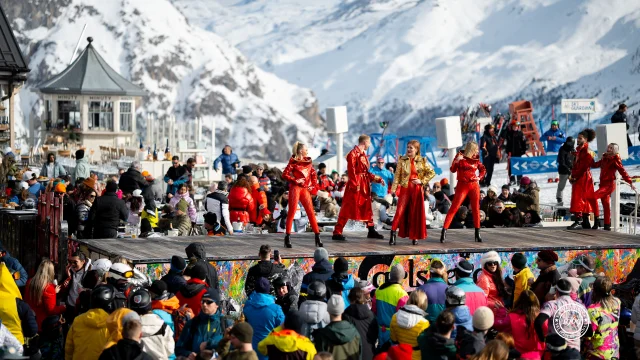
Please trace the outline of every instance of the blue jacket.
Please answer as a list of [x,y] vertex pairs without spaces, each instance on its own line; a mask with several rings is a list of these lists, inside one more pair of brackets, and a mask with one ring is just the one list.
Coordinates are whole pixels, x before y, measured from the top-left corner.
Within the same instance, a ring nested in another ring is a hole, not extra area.
[[371,184],[371,191],[379,197],[383,197],[387,195],[389,187],[393,182],[394,176],[389,170],[383,169],[373,165],[370,169],[370,173],[381,177],[385,182],[384,184],[374,183]]
[[12,275],[19,272],[20,276],[16,283],[18,287],[24,287],[26,284],[28,279],[28,275],[26,271],[18,260],[10,256],[8,251],[5,256],[0,259],[5,263],[7,267],[10,271]]
[[345,305],[349,304],[348,295],[351,290],[355,287],[355,281],[353,275],[349,274],[344,277],[338,277],[338,274],[334,274],[325,282],[327,289],[327,300],[333,295],[342,295]]
[[[152,312],[160,317],[167,326],[168,327],[175,333],[175,328],[172,316],[166,311],[159,309],[154,309]],[[168,357],[169,360],[177,359],[175,353]]]
[[200,343],[207,342],[206,350],[215,350],[223,337],[225,328],[223,322],[223,318],[219,311],[213,315],[207,315],[203,312],[188,322],[183,329],[175,346],[175,355],[187,357],[193,352],[199,354],[200,352]]
[[168,292],[173,294],[177,294],[179,290],[186,285],[186,281],[182,275],[182,272],[171,269],[165,276],[160,279],[166,283],[168,288]]
[[[253,327],[253,335],[252,344],[254,349],[258,349],[258,343],[264,339],[277,327],[283,324],[285,317],[281,307],[275,303],[275,297],[268,294],[259,293],[254,291],[250,295],[244,306],[243,312],[247,322]],[[262,360],[269,358],[258,352],[258,358]]]
[[450,338],[455,339],[457,332],[457,327],[461,325],[470,331],[473,331],[472,316],[469,309],[466,305],[459,305],[461,306],[450,307],[449,309],[455,317],[455,325]]
[[428,280],[426,283],[419,287],[427,296],[428,302],[426,319],[427,318],[431,324],[434,324],[438,316],[445,308],[445,302],[446,298],[445,293],[448,286],[442,278],[435,277]]
[[37,204],[38,201],[41,194],[45,192],[46,188],[39,182],[37,182],[29,187],[28,191],[34,198]]
[[214,161],[213,168],[214,170],[218,170],[220,162],[222,164],[222,168],[223,174],[236,174],[236,169],[233,163],[239,163],[239,159],[237,155],[232,152],[229,154],[222,154]]
[[[546,145],[545,150],[548,152],[558,152],[560,148],[566,141],[566,136],[564,132],[558,128],[558,129],[554,131],[550,129],[544,133],[541,140],[546,141]],[[555,135],[556,139],[554,140],[549,140],[548,138]]]
[[301,289],[300,288],[301,294],[306,294],[308,287],[312,282],[316,281],[320,281],[325,282],[332,276],[334,272],[331,263],[326,259],[322,259],[314,264],[310,273],[305,274],[302,280]]
[[50,178],[57,178],[61,176],[67,175],[66,171],[62,165],[58,162],[54,160],[53,167],[53,173],[51,174],[48,173],[48,162],[45,163],[42,168],[40,174],[40,176],[44,176]]

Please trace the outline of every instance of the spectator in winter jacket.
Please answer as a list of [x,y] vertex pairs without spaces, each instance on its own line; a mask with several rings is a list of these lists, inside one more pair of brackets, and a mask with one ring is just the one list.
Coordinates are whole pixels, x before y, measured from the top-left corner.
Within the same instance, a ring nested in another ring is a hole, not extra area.
[[283,323],[285,319],[284,314],[281,307],[276,304],[274,296],[270,295],[270,289],[271,285],[268,279],[261,277],[256,280],[255,289],[249,296],[247,301],[244,306],[243,312],[247,321],[252,327],[254,331],[252,345],[260,350],[262,354],[257,354],[260,359],[268,359],[263,355],[267,352],[262,350],[257,346],[264,339],[275,329]]
[[25,300],[34,312],[38,326],[38,331],[42,331],[42,323],[48,317],[52,316],[56,317],[62,315],[67,308],[63,305],[56,306],[56,294],[60,287],[53,284],[55,276],[54,263],[45,257],[40,264],[33,278],[28,281],[25,292]]
[[[192,222],[188,214],[189,210],[189,204],[185,199],[180,199],[174,207],[170,205],[166,205],[162,212],[167,214],[159,223],[159,227],[162,229],[168,229],[166,224],[170,224],[169,228],[178,230],[178,236],[189,236],[192,226]],[[177,199],[176,195],[173,199]]]
[[592,291],[593,284],[596,280],[596,276],[594,275],[595,265],[594,259],[588,255],[580,255],[574,259],[571,264],[577,271],[578,278],[582,279],[581,283],[578,290],[578,296],[583,303],[588,307],[585,297],[588,293]]
[[91,265],[91,260],[86,258],[86,255],[80,251],[75,251],[68,259],[69,264],[66,270],[67,274],[67,278],[62,284],[59,294],[66,304],[66,308],[65,319],[68,324],[72,323],[76,313],[75,306],[80,292],[83,287],[81,282],[89,270]]
[[325,248],[317,248],[314,252],[314,264],[310,273],[305,274],[302,280],[301,289],[300,288],[301,296],[300,298],[302,302],[307,293],[307,289],[310,284],[318,280],[324,282],[328,280],[333,274],[333,270],[332,266],[328,260],[329,258],[329,254]]
[[484,130],[484,132],[480,140],[479,146],[482,151],[482,162],[486,169],[486,174],[484,179],[480,179],[480,185],[490,186],[493,172],[494,164],[500,160],[498,157],[498,142],[493,124],[486,124]]
[[558,260],[558,256],[553,250],[543,250],[538,252],[536,260],[537,266],[540,272],[538,277],[530,287],[530,289],[537,295],[541,308],[542,308],[546,302],[546,296],[549,292],[551,288],[555,286],[561,277],[557,269],[555,264]]
[[513,294],[513,298],[512,303],[515,304],[523,291],[528,290],[535,279],[531,270],[527,265],[526,258],[523,253],[516,253],[511,257],[511,262],[513,270],[514,285]]
[[149,292],[151,296],[153,313],[159,316],[175,334],[175,325],[173,321],[172,314],[180,308],[179,299],[173,294],[168,292],[167,284],[161,280],[155,280],[151,285]]
[[166,193],[168,198],[172,198],[178,189],[178,186],[187,183],[189,175],[187,173],[187,169],[183,166],[180,165],[179,158],[178,156],[173,156],[172,161],[172,167],[170,167],[164,177],[164,181],[167,185]]
[[342,315],[346,306],[342,297],[338,295],[332,295],[327,302],[327,307],[330,317],[330,324],[323,328],[313,331],[313,339],[316,350],[331,352],[335,359],[356,360],[361,359],[362,343],[357,329],[350,323],[342,319]]
[[[526,359],[541,359],[545,349],[544,342],[540,341],[534,329],[534,323],[540,311],[540,306],[536,296],[531,290],[524,290],[520,295],[516,301],[512,311],[509,314],[511,333],[515,343],[515,347],[521,354],[521,358]],[[545,323],[543,330],[546,334],[547,328]]]
[[15,282],[18,287],[23,287],[26,285],[28,278],[28,274],[19,261],[11,256],[6,249],[1,243],[0,246],[0,261],[6,264],[7,268],[10,272]]
[[511,197],[510,188],[508,184],[506,184],[501,187],[501,193],[498,197],[498,200],[505,202],[511,201]]
[[167,286],[168,291],[173,294],[177,294],[182,287],[186,285],[187,282],[183,276],[184,269],[186,268],[186,262],[182,257],[174,255],[171,259],[170,268],[169,272],[164,276],[161,279]]
[[187,257],[191,264],[197,263],[201,263],[205,266],[207,270],[206,277],[206,282],[210,287],[215,288],[219,288],[219,283],[217,271],[215,267],[209,262],[208,263],[206,252],[203,243],[191,243],[185,250]]
[[390,327],[392,316],[407,303],[409,297],[401,284],[406,274],[404,269],[401,264],[396,264],[390,269],[389,282],[386,282],[376,290],[374,297],[372,299],[372,311],[376,314],[376,318],[379,328],[379,333],[378,337],[379,341],[378,348],[380,348],[390,341]]
[[371,188],[372,192],[372,196],[382,199],[389,193],[389,187],[393,182],[394,178],[394,174],[385,168],[385,162],[383,157],[377,157],[377,163],[372,165],[370,169],[371,174],[379,176],[383,179],[383,183],[372,183]]
[[327,290],[324,282],[317,280],[309,284],[307,299],[299,305],[299,313],[304,321],[305,324],[302,329],[301,335],[308,337],[310,337],[313,331],[319,328],[322,328],[329,324],[330,320],[329,314],[327,310],[326,297]]
[[213,184],[211,187],[211,192],[206,196],[205,209],[209,212],[216,214],[219,223],[226,228],[228,234],[233,234],[233,229],[230,218],[228,193],[227,191],[227,184],[224,180],[217,183],[215,190]]
[[458,358],[466,359],[468,357],[478,353],[485,347],[485,337],[489,329],[493,326],[494,320],[494,315],[492,311],[485,306],[482,306],[477,309],[473,315],[473,331],[470,331],[460,325],[457,329],[456,344]]
[[[627,117],[626,115],[627,105],[625,104],[620,104],[618,109],[611,118],[611,123],[626,123],[626,127],[627,131],[629,129],[629,125],[627,121]],[[627,136],[628,147],[631,147],[633,145],[630,140],[628,133]]]
[[141,171],[141,165],[139,161],[133,161],[129,169],[124,173],[120,176],[118,184],[124,195],[131,194],[138,189],[143,190],[150,185],[149,184],[146,179],[142,176]]
[[275,291],[273,287],[273,282],[277,277],[281,277],[285,269],[284,265],[282,263],[280,258],[274,259],[274,262],[271,262],[271,249],[269,245],[261,245],[259,252],[260,259],[257,264],[251,267],[248,272],[245,281],[245,295],[248,297],[254,290],[254,286],[259,278],[266,278],[270,283],[270,290],[268,293],[275,296]]
[[378,339],[378,325],[373,312],[369,309],[368,305],[367,295],[364,289],[360,287],[356,287],[350,291],[349,296],[350,305],[345,310],[342,316],[344,320],[349,322],[357,328],[362,344],[362,360],[371,360],[374,356],[376,343]]
[[49,153],[47,156],[47,162],[43,166],[40,172],[40,177],[46,177],[52,179],[58,178],[67,175],[66,171],[62,165],[58,162],[56,160],[55,154]]
[[271,193],[271,181],[267,174],[265,173],[265,169],[267,169],[267,164],[259,164],[256,168],[254,174],[258,179],[261,188],[262,187],[266,193]]
[[196,222],[197,211],[193,199],[189,196],[189,192],[186,184],[179,184],[177,191],[171,199],[169,205],[175,208],[179,201],[183,200],[187,202],[188,206],[188,215],[192,223]]
[[150,355],[155,359],[163,359],[174,358],[173,354],[175,345],[173,331],[159,315],[155,314],[152,310],[152,299],[151,295],[147,289],[141,288],[132,293],[129,300],[129,308],[138,313],[141,319],[142,329],[142,337],[141,342],[144,347],[146,353]]
[[149,185],[143,189],[143,196],[145,199],[145,204],[147,201],[147,199],[152,200],[155,202],[160,202],[163,200],[165,193],[164,187],[162,184],[162,180],[155,178],[152,174],[147,171],[142,171],[141,175],[142,175]]
[[520,192],[515,192],[512,196],[513,201],[515,201],[517,209],[522,212],[526,212],[532,210],[539,213],[539,189],[536,183],[531,181],[529,177],[525,176],[521,178],[520,184],[524,187],[524,191]]
[[571,174],[573,166],[574,158],[573,153],[575,150],[575,143],[573,137],[567,137],[566,141],[563,145],[559,150],[557,157],[559,179],[557,191],[556,195],[556,199],[559,205],[562,206],[563,200],[563,192],[567,182]]
[[454,285],[447,288],[445,296],[446,296],[446,309],[454,315],[455,319],[451,337],[455,338],[457,334],[457,328],[461,326],[465,327],[468,331],[473,331],[472,322],[472,316],[468,307],[465,305],[466,301],[466,296],[464,291],[460,288]]
[[451,206],[451,202],[447,196],[441,191],[437,191],[437,193],[434,189],[434,194],[433,194],[436,200],[436,210],[442,214],[447,214]]
[[90,210],[97,197],[97,192],[92,188],[86,188],[80,198],[75,210],[77,217],[77,237],[80,239],[84,239],[91,238],[91,234],[87,234],[86,229],[89,219]]
[[236,174],[239,167],[240,162],[238,156],[232,152],[231,146],[225,145],[220,156],[214,160],[213,168],[216,172],[220,169],[219,165],[222,164],[222,174]]
[[229,326],[220,311],[221,296],[218,289],[208,288],[201,298],[202,311],[187,323],[184,327],[175,347],[175,355],[178,357],[182,356],[195,359],[202,349],[207,350],[213,350],[217,348],[223,337],[225,329]]
[[267,196],[265,191],[260,185],[257,176],[250,176],[250,181],[252,192],[252,196],[255,208],[254,212],[250,213],[250,221],[255,224],[259,226],[268,220],[271,213],[268,208]]
[[547,352],[550,355],[549,360],[581,360],[582,358],[579,350],[567,346],[567,342],[562,336],[555,334],[549,334],[545,339],[545,344]]
[[[426,310],[428,303],[426,294],[419,289],[412,292],[406,305],[400,309],[397,313],[393,315],[390,326],[391,341],[395,344],[407,344],[416,349],[418,345],[417,338],[424,330],[428,328],[430,324],[426,318]],[[412,360],[421,360],[421,350],[414,350],[412,354]]]
[[[317,352],[315,346],[309,339],[301,334],[304,322],[299,312],[292,311],[287,314],[284,325],[273,330],[265,339],[260,342],[258,347],[259,353],[259,358],[282,359],[290,359],[313,360]],[[255,329],[254,331],[254,340],[255,338]]]
[[246,178],[240,177],[233,185],[229,193],[228,199],[229,199],[230,214],[231,222],[240,222],[245,225],[250,222],[250,215],[256,211],[255,204],[253,199],[251,186]]
[[8,329],[4,324],[3,325],[0,320],[0,348],[6,349],[13,348],[15,351],[15,355],[19,356],[23,355],[24,350],[23,346],[17,339]]
[[26,302],[22,300],[20,292],[5,263],[0,263],[0,318],[1,322],[21,344],[24,344],[26,338],[30,338],[36,335],[38,330],[38,324],[33,311]]
[[503,279],[501,266],[500,265],[501,260],[497,252],[493,251],[490,251],[482,255],[481,260],[482,270],[479,274],[477,280],[477,285],[484,291],[487,296],[487,306],[493,311],[497,318],[498,312],[505,307],[505,299],[508,295],[506,289],[506,285]]
[[334,191],[335,185],[331,178],[326,172],[326,166],[323,162],[318,165],[318,170],[317,174],[318,178],[318,190],[327,192],[330,194]]
[[333,295],[339,295],[343,297],[343,302],[348,303],[348,295],[351,289],[355,288],[355,280],[352,274],[349,274],[349,264],[347,259],[340,257],[334,261],[334,272],[326,282],[328,294],[327,295],[328,298]]
[[430,276],[426,283],[419,287],[427,296],[428,301],[428,305],[426,310],[427,314],[426,318],[430,323],[434,323],[439,314],[445,309],[445,305],[446,297],[445,293],[448,287],[446,279],[447,277],[447,270],[443,262],[439,258],[431,261],[429,272]]
[[[226,329],[224,338],[220,342],[217,349],[217,353],[222,360],[258,360],[257,354],[252,347],[253,329],[247,322],[241,322],[236,324],[231,328]],[[230,351],[232,345],[234,350]]]
[[140,317],[137,313],[130,309],[122,307],[115,310],[108,316],[106,322],[106,326],[108,333],[109,339],[104,348],[108,348],[117,344],[121,340],[123,339],[123,332],[124,326],[127,322],[131,321],[135,321],[140,322]]
[[473,272],[473,265],[466,260],[462,260],[457,264],[455,272],[457,281],[453,284],[464,291],[466,299],[466,305],[468,306],[471,313],[473,315],[476,309],[482,306],[487,306],[487,297],[484,291],[474,283],[471,276]]
[[150,360],[158,358],[156,357],[152,357],[147,351],[143,351],[143,344],[140,343],[143,336],[143,325],[140,321],[132,320],[123,324],[123,338],[116,344],[104,350],[98,360],[111,360],[115,359],[122,360]]
[[118,186],[115,182],[109,181],[106,185],[105,194],[96,199],[93,204],[90,211],[88,224],[85,228],[85,232],[91,234],[93,239],[112,238],[116,238],[118,227],[121,221],[127,221],[129,213],[124,201],[117,198],[116,193]]
[[287,313],[291,310],[298,310],[298,298],[299,296],[295,290],[291,285],[291,283],[286,281],[284,277],[280,276],[275,279],[272,283],[276,296],[276,304],[282,307],[283,313]]
[[202,263],[198,263],[190,269],[189,272],[191,279],[187,281],[186,285],[181,288],[176,295],[181,306],[187,305],[188,307],[192,309],[194,314],[197,315],[201,312],[201,301],[202,297],[207,291],[209,287],[206,282],[206,268]]
[[417,340],[420,351],[422,355],[421,359],[426,360],[452,360],[456,359],[456,349],[454,340],[455,338],[451,335],[455,325],[455,317],[450,311],[446,310],[439,314],[434,323],[425,331],[421,333]]
[[[506,154],[511,158],[514,157],[521,157],[526,154],[527,148],[527,141],[521,129],[520,121],[512,120],[507,130],[501,132],[501,141]],[[511,185],[518,183],[518,176],[512,175],[510,166],[508,166],[508,172]]]
[[84,150],[81,149],[76,151],[75,155],[76,159],[76,166],[74,172],[73,181],[75,182],[79,179],[86,179],[90,177],[90,172],[88,159],[83,156],[85,155]]
[[546,145],[545,149],[547,153],[551,152],[553,153],[557,153],[562,145],[563,145],[566,139],[566,135],[563,131],[559,129],[559,125],[557,120],[553,120],[551,123],[551,128],[545,132],[542,136],[541,140],[546,141]]

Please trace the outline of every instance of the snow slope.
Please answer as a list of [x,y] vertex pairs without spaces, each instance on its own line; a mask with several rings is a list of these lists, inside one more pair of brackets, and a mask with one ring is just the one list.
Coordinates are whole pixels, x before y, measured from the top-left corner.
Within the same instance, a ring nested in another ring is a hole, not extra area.
[[[93,45],[112,67],[147,91],[148,95],[143,101],[137,119],[145,119],[147,112],[162,117],[173,115],[182,122],[201,116],[206,124],[215,119],[217,128],[217,141],[218,145],[231,144],[242,157],[284,160],[288,158],[291,144],[296,140],[309,141],[322,121],[315,110],[318,102],[312,92],[289,83],[255,66],[236,49],[218,35],[191,25],[183,15],[168,0],[54,0],[47,3],[48,9],[37,0],[19,1],[2,0],[2,5],[9,15],[24,52],[29,54],[31,71],[27,85],[20,92],[20,104],[25,120],[31,117],[38,120],[42,112],[38,95],[31,91],[41,82],[65,68],[84,24],[88,25],[85,35],[94,37]],[[81,48],[87,45],[83,38]]]

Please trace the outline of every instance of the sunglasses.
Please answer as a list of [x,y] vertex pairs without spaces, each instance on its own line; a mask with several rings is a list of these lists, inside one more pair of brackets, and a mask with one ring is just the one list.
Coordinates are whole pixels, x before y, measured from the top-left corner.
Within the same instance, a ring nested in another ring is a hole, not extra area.
[[214,303],[215,303],[215,301],[209,300],[202,300],[201,303],[203,304],[210,305]]
[[487,265],[492,266],[498,266],[499,264],[499,262],[495,261],[490,261],[492,262],[487,262]]

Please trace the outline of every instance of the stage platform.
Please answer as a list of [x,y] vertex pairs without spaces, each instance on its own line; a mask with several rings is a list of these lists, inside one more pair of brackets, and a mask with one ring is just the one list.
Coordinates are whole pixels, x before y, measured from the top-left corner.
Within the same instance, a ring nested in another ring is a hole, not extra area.
[[[616,281],[622,281],[631,270],[640,254],[640,236],[636,236],[600,230],[583,230],[571,231],[561,228],[501,228],[497,229],[482,229],[481,234],[484,241],[480,244],[473,241],[474,229],[448,230],[446,244],[439,243],[440,229],[429,230],[429,238],[415,246],[407,239],[398,239],[396,247],[388,245],[388,231],[384,233],[387,239],[383,240],[366,239],[366,232],[346,232],[347,242],[332,241],[330,233],[323,233],[321,236],[332,263],[337,257],[344,257],[349,261],[351,273],[359,278],[366,278],[376,285],[382,284],[390,266],[397,263],[403,264],[408,274],[405,287],[409,289],[416,287],[428,276],[428,267],[432,259],[439,258],[451,269],[463,255],[479,268],[481,254],[493,250],[499,252],[506,274],[511,272],[510,258],[514,252],[523,252],[536,274],[535,259],[538,250],[549,249],[556,251],[559,256],[558,267],[565,266],[578,255],[589,254],[596,259],[596,271],[605,273]],[[259,245],[268,244],[279,250],[284,262],[288,267],[309,272],[313,266],[314,238],[312,233],[292,234],[293,249],[283,248],[283,234],[246,234],[223,237],[164,237],[144,239],[106,239],[78,240],[77,244],[93,258],[108,257],[112,259],[122,257],[155,279],[168,272],[170,259],[174,255],[185,255],[184,249],[192,242],[202,243],[205,247],[208,259],[219,269],[221,288],[225,288],[240,302],[244,297],[243,291],[245,274],[258,259]]]

